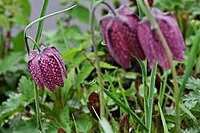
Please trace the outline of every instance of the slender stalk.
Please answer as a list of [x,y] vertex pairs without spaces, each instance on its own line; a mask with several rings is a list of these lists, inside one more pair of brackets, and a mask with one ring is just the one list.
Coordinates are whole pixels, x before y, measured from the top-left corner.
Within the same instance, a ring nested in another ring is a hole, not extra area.
[[39,101],[37,87],[37,86],[35,83],[34,92],[35,102],[36,114],[38,126],[39,131],[42,132],[44,132],[42,130],[42,126],[40,116],[39,104],[38,100]]
[[104,95],[103,91],[104,85],[103,87],[103,82],[101,73],[100,62],[98,55],[98,50],[97,45],[95,41],[94,27],[95,11],[97,7],[101,4],[103,4],[107,6],[113,13],[115,16],[116,14],[114,10],[113,10],[109,4],[103,1],[100,1],[96,3],[92,8],[92,9],[90,17],[90,23],[91,37],[91,41],[94,49],[96,62],[96,67],[98,78],[99,85],[100,99],[100,115],[101,119],[103,117],[105,117],[104,99],[104,98],[103,94]]
[[38,44],[31,36],[27,36],[27,39],[29,39],[33,42],[34,46],[36,46],[39,52],[41,52],[40,48]]
[[66,9],[55,12],[44,16],[35,20],[28,24],[24,30],[24,38],[26,46],[27,52],[31,51],[30,50],[29,46],[28,45],[27,39],[26,35],[27,37],[26,33],[29,27],[30,27],[34,24],[48,18],[62,13],[67,11],[75,7],[77,5],[74,5]]
[[173,94],[176,96],[174,96],[176,100],[175,101],[175,108],[176,114],[175,118],[176,124],[176,131],[177,133],[180,132],[180,116],[179,101],[180,101],[179,98],[179,90],[177,78],[175,67],[173,64],[173,61],[170,50],[166,41],[159,27],[150,10],[150,8],[148,4],[147,0],[143,0],[146,2],[140,1],[139,0],[137,1],[139,5],[145,14],[149,19],[149,20],[154,28],[154,29],[159,37],[162,43],[162,45],[165,50],[172,72],[173,80],[174,89],[175,93]]
[[96,63],[96,67],[98,78],[99,85],[100,97],[100,116],[101,118],[105,116],[104,101],[103,86],[103,82],[101,74],[100,61],[98,55],[98,49],[95,41],[94,28],[94,24],[95,12],[96,8],[101,4],[99,3],[95,5],[92,9],[91,15],[90,18],[90,24],[91,28],[90,26],[91,34],[91,39],[95,54]]
[[115,17],[117,14],[113,9],[107,2],[103,1],[101,3],[108,7],[111,12],[112,12]]

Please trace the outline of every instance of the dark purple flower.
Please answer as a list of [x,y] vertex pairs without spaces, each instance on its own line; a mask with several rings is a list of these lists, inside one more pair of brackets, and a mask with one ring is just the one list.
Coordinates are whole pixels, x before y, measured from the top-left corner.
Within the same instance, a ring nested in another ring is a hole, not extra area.
[[63,81],[64,75],[67,79],[67,75],[63,60],[62,59],[59,52],[58,51],[55,47],[43,46],[41,46],[41,52],[35,51],[30,51],[29,53],[29,57],[30,59],[28,63],[28,70],[36,84],[43,90],[45,85],[51,92],[55,93],[55,85],[62,87],[64,86],[64,79]]
[[[137,33],[140,44],[141,45],[149,63],[151,69],[154,65],[154,61],[158,59],[158,62],[163,68],[168,69],[170,68],[169,62],[167,58],[167,56],[159,38],[149,21],[145,16],[139,24],[138,22]],[[153,7],[152,12],[160,28],[166,40],[171,53],[173,59],[179,61],[183,61],[184,59],[184,51],[186,48],[183,38],[177,23],[175,19],[171,14],[162,12],[158,9],[154,8]]]
[[116,11],[118,15],[116,17],[112,14],[110,14],[101,19],[100,23],[100,27],[101,33],[109,51],[111,55],[115,60],[118,64],[119,64],[124,68],[128,68],[131,58],[131,53],[132,53],[137,57],[141,59],[144,59],[145,57],[142,49],[137,38],[136,26],[139,20],[137,16],[133,14],[131,10],[128,7],[124,6],[120,6]]

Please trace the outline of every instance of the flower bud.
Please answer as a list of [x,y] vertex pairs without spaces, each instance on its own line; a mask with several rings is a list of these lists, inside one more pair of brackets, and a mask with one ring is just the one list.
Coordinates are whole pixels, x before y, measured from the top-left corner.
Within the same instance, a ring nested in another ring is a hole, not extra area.
[[42,46],[41,47],[41,52],[34,51],[30,51],[29,53],[29,57],[30,59],[28,63],[28,70],[36,84],[43,90],[45,85],[51,92],[55,93],[55,85],[62,87],[64,86],[64,79],[63,81],[64,76],[67,77],[67,75],[63,60],[62,59],[59,52],[58,51],[55,47],[51,47],[47,46],[48,47]]

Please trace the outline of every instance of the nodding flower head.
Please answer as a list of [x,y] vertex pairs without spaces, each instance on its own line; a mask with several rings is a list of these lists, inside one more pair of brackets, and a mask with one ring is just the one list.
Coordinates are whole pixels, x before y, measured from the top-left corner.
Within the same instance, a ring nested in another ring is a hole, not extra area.
[[[146,17],[144,17],[143,20],[138,23],[137,32],[138,38],[141,45],[149,63],[151,69],[154,65],[154,61],[158,59],[158,63],[164,68],[167,69],[171,68],[165,51],[158,36],[155,31]],[[162,12],[158,9],[154,8],[152,10],[153,15],[155,18],[167,43],[171,53],[173,59],[179,61],[183,61],[184,59],[184,51],[186,48],[183,38],[177,23],[175,19],[171,14]]]
[[133,14],[133,13],[127,6],[121,5],[116,11],[117,15],[115,17],[112,13],[106,16],[100,20],[100,28],[102,36],[111,55],[115,60],[118,64],[124,68],[128,68],[131,58],[131,53],[137,57],[141,59],[144,59],[145,57],[142,49],[137,38],[136,26],[139,20],[137,16]]
[[47,46],[46,47],[42,45],[41,48],[41,52],[36,51],[34,50],[29,52],[29,57],[30,59],[28,63],[28,70],[36,84],[43,90],[45,85],[51,92],[55,93],[55,85],[62,87],[64,86],[64,77],[68,78],[67,77],[67,75],[63,60],[62,59],[59,52],[58,51],[55,47],[51,47]]

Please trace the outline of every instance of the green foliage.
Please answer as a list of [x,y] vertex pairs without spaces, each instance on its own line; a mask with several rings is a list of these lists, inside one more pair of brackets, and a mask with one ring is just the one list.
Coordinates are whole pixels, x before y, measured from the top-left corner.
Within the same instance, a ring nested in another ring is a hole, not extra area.
[[[199,14],[198,10],[200,7],[200,2],[197,0],[178,0],[174,1],[162,0],[156,0],[158,1],[154,1],[156,2],[155,5],[163,9],[166,9],[171,11],[184,12],[186,11],[190,13],[193,13],[197,11]],[[181,3],[183,4],[180,4]]]
[[86,115],[82,115],[76,119],[76,123],[78,131],[81,132],[86,132],[84,133],[90,132],[90,131],[94,125],[95,121],[93,119],[92,120],[90,116]]
[[[53,46],[58,49],[62,56],[66,67],[68,77],[64,81],[64,87],[57,87],[55,95],[45,87],[44,92],[38,88],[43,132],[46,133],[65,132],[69,133],[78,132],[82,132],[86,133],[93,132],[109,132],[119,132],[122,124],[129,124],[129,132],[143,132],[148,129],[151,132],[174,132],[175,126],[175,118],[174,99],[173,95],[174,87],[172,86],[171,71],[164,70],[158,66],[157,70],[149,70],[147,62],[138,60],[139,64],[135,61],[131,62],[132,68],[125,70],[117,66],[115,62],[107,51],[102,39],[97,25],[95,25],[95,40],[99,48],[98,55],[100,58],[100,64],[104,86],[104,103],[106,110],[106,114],[105,118],[97,119],[93,111],[88,107],[93,106],[97,114],[99,103],[99,85],[96,72],[96,61],[94,51],[91,45],[90,37],[91,33],[87,31],[83,31],[81,26],[73,24],[74,19],[89,26],[90,11],[86,2],[92,5],[96,1],[85,0],[81,1],[77,0],[70,1],[66,0],[60,2],[63,5],[80,2],[76,7],[57,19],[58,29],[48,29],[42,32],[43,40],[38,43]],[[0,33],[0,90],[0,126],[1,124],[0,132],[11,132],[15,133],[32,132],[38,132],[34,96],[34,83],[27,70],[27,58],[24,53],[24,46],[23,33],[21,30],[16,36],[8,35],[14,28],[18,28],[25,25],[29,22],[28,18],[31,13],[29,0],[0,0],[0,27],[6,32]],[[183,89],[179,106],[181,110],[181,124],[182,132],[187,133],[197,133],[200,131],[199,126],[200,110],[200,101],[199,52],[199,13],[200,3],[194,0],[179,0],[175,1],[163,0],[157,0],[152,6],[173,12],[178,21],[187,44],[187,49],[185,53],[185,62],[176,64],[177,73],[183,73],[187,76],[179,76],[179,84]],[[123,115],[125,111],[130,115],[130,119],[123,123]],[[96,92],[96,96],[91,96],[92,92]],[[7,48],[3,48],[5,43]],[[152,76],[148,75],[153,72]]]
[[20,107],[20,102],[19,102],[22,96],[21,95],[12,93],[11,95],[10,93],[10,97],[7,101],[3,102],[1,106],[0,107],[0,124],[2,124],[2,123],[5,119],[6,117],[10,116],[14,113],[23,109]]
[[8,71],[15,72],[12,70],[17,70],[15,69],[17,62],[18,64],[20,60],[21,61],[24,56],[23,53],[18,52],[14,53],[15,52],[12,53],[5,58],[5,59],[0,62],[0,74],[6,73]]
[[22,24],[28,24],[29,20],[28,18],[30,14],[30,5],[29,0],[24,0],[8,1],[4,0],[0,2],[1,7],[0,16],[1,19],[0,26],[4,28],[8,31],[11,30],[11,25],[18,26]]
[[79,6],[75,7],[75,9],[68,12],[69,14],[76,18],[81,22],[83,22],[87,24],[89,24],[89,15],[90,17],[89,9],[81,5],[77,5]]
[[10,30],[9,23],[9,19],[5,16],[4,15],[0,15],[0,21],[1,19],[0,23],[0,26],[5,28],[6,30]]
[[33,90],[34,86],[32,81],[28,80],[27,78],[23,76],[20,80],[19,83],[19,94],[13,93],[12,92],[9,96],[9,99],[7,101],[3,102],[1,106],[0,107],[0,124],[2,124],[2,123],[5,119],[6,118],[12,115],[16,112],[24,111],[23,110],[23,108],[27,105],[33,103],[34,95]]

